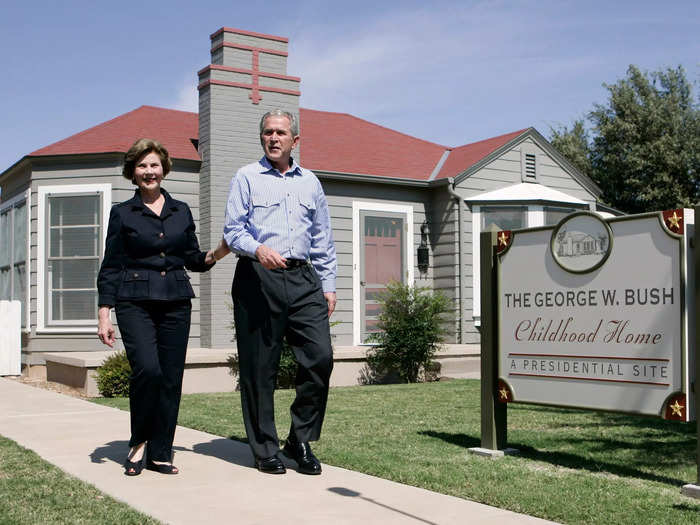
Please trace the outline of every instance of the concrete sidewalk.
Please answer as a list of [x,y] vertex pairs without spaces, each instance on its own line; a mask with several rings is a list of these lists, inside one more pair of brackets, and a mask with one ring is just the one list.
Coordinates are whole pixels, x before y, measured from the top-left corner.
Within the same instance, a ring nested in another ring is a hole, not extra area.
[[147,471],[136,477],[124,477],[121,465],[127,451],[129,416],[126,412],[0,378],[0,434],[35,452],[64,471],[95,486],[106,493],[153,517],[171,524],[322,524],[482,524],[550,523],[536,518],[326,465],[321,476],[306,476],[289,469],[286,475],[277,476],[262,474],[252,467],[253,461],[248,446],[242,443],[179,426],[175,438],[176,463],[182,472],[176,476],[166,476]]

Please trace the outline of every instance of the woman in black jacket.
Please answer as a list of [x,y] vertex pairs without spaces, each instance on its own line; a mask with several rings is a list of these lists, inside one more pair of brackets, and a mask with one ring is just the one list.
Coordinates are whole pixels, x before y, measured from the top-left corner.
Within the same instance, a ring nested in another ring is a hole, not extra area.
[[170,171],[172,164],[166,149],[156,140],[140,139],[134,143],[125,156],[123,175],[138,187],[133,198],[111,207],[104,258],[98,276],[98,338],[112,348],[115,341],[115,330],[110,319],[110,309],[114,307],[124,346],[131,366],[130,389],[131,430],[130,451],[124,466],[126,475],[138,475],[144,466],[151,470],[167,474],[177,474],[178,470],[172,463],[172,448],[179,407],[191,314],[191,299],[194,295],[186,269],[199,272],[207,271],[229,251],[225,243],[208,252],[200,251],[191,212],[187,204],[172,198],[161,186],[161,181]]

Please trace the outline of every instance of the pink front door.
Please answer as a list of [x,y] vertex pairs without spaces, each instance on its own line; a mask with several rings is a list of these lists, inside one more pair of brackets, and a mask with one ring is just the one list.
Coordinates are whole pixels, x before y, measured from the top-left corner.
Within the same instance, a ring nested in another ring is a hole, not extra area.
[[404,282],[404,240],[405,218],[401,214],[378,212],[361,212],[361,226],[363,234],[361,241],[361,310],[362,314],[361,339],[363,343],[367,342],[367,336],[371,333],[376,331],[377,317],[380,312],[380,306],[377,300],[378,294],[386,290],[386,285],[391,281]]

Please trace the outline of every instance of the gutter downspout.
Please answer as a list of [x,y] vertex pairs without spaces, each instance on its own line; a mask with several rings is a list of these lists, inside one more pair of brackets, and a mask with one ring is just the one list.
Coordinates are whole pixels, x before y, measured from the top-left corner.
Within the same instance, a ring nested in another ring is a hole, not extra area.
[[455,183],[453,177],[449,177],[447,187],[448,192],[455,202],[457,206],[458,238],[458,269],[457,276],[458,286],[457,290],[458,316],[458,332],[457,343],[461,345],[462,341],[463,308],[462,291],[463,278],[462,280],[463,269],[462,256],[464,243],[463,243],[462,206],[462,197],[454,190]]

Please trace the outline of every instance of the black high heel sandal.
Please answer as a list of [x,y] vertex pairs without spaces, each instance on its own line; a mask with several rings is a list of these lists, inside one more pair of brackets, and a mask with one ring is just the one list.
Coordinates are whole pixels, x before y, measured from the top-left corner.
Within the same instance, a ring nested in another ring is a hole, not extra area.
[[153,462],[153,461],[148,460],[145,469],[157,472],[163,474],[171,475],[175,475],[179,473],[179,469],[171,464],[158,464]]
[[140,475],[144,467],[144,463],[143,458],[136,462],[129,461],[128,457],[125,461],[124,466],[125,471],[124,474],[128,476],[135,476]]

